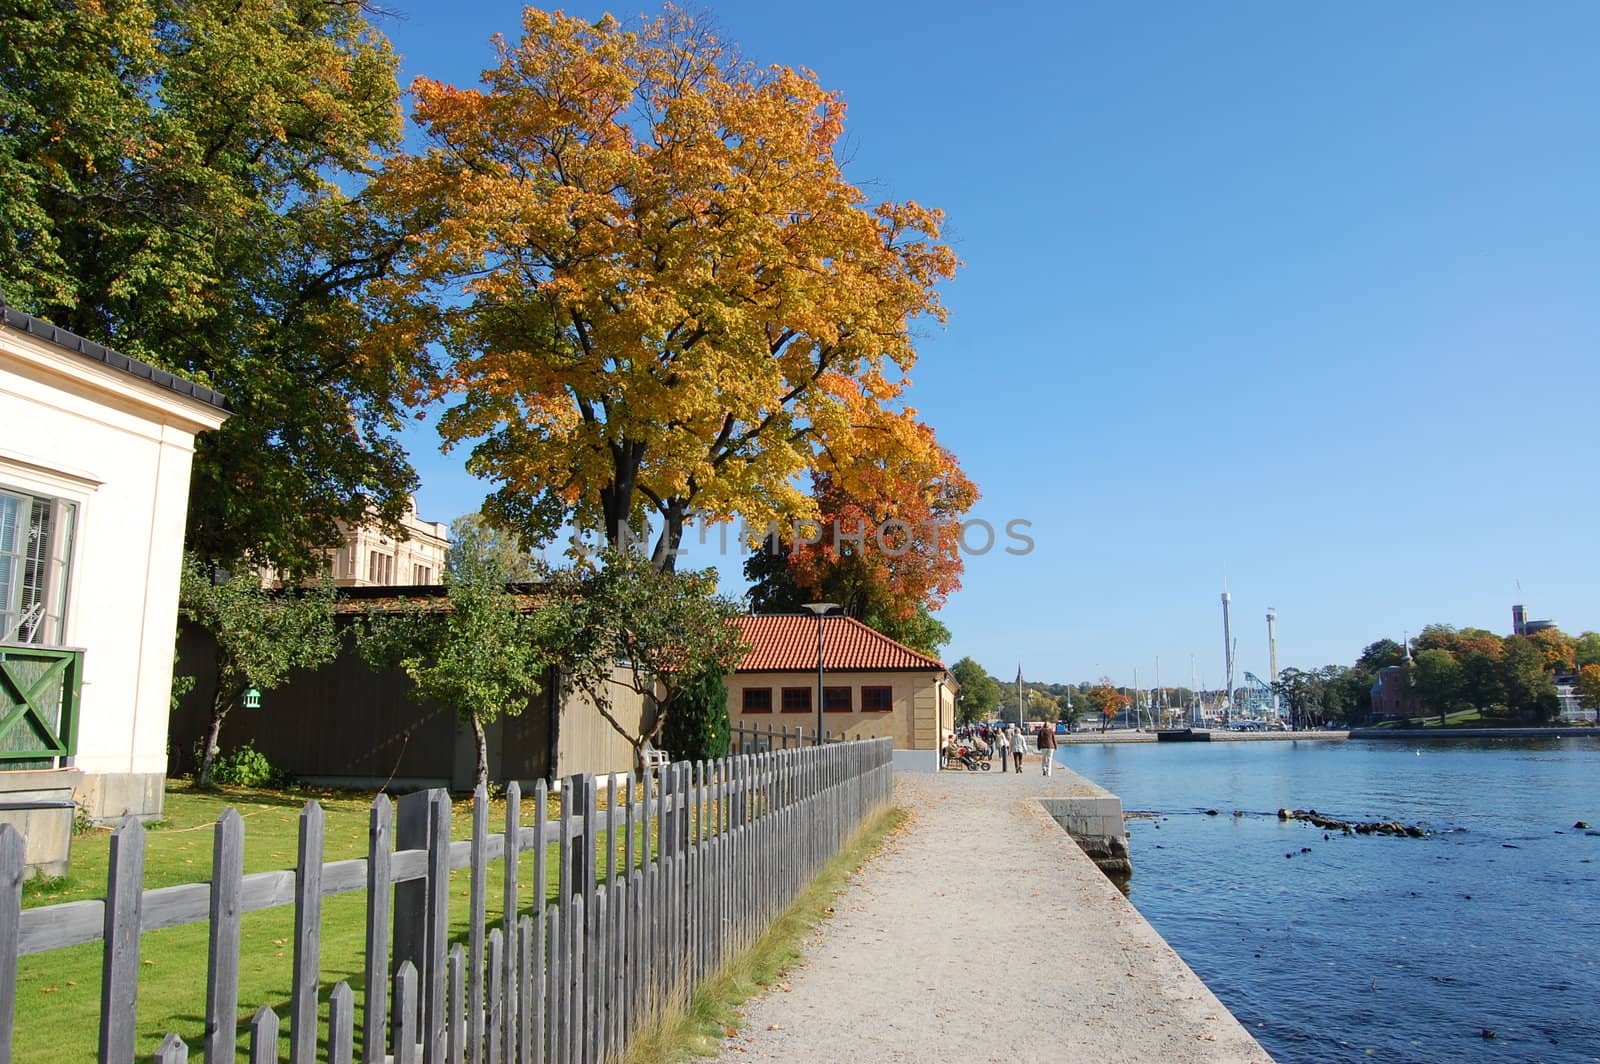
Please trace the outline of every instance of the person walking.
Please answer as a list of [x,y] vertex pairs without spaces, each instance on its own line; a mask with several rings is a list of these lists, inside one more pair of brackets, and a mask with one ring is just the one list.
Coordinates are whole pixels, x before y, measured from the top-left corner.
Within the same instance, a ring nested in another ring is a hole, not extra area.
[[1003,774],[1009,769],[1009,740],[1007,731],[997,729],[993,745],[994,749],[998,752]]
[[1020,774],[1022,770],[1023,748],[1026,736],[1024,732],[1015,725],[1008,725],[1009,741],[1014,763],[1015,772]]
[[1057,742],[1054,725],[1047,721],[1041,727],[1037,743],[1042,759],[1042,774],[1046,777],[1050,777]]

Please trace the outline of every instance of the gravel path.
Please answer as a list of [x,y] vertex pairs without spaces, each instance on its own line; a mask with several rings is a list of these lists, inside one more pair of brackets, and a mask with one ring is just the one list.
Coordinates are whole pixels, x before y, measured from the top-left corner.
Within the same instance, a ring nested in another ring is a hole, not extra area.
[[[1023,774],[900,774],[896,800],[914,816],[836,901],[837,912],[806,947],[806,962],[785,982],[748,1006],[743,1033],[727,1040],[721,1061],[874,1064],[878,1062],[1270,1062],[1271,1058],[1032,798],[1083,791],[1082,780],[1059,766],[1053,779],[1043,780],[1034,754]],[[1033,931],[1041,917],[1049,923],[1045,935]]]

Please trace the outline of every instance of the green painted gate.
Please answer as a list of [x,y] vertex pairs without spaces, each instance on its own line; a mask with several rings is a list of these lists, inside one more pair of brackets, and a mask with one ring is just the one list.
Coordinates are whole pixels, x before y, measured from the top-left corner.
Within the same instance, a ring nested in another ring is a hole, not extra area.
[[45,768],[54,767],[56,760],[75,754],[82,668],[82,650],[0,643],[0,769]]

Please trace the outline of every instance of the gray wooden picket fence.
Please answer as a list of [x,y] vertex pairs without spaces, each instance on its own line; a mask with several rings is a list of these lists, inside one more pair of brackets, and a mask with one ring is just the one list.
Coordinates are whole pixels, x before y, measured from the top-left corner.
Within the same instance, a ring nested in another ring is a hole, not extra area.
[[[243,821],[231,807],[215,823],[211,882],[143,890],[144,828],[131,818],[112,834],[106,898],[21,909],[23,839],[9,826],[0,827],[0,1059],[11,1060],[18,957],[90,942],[103,942],[99,1061],[121,1063],[135,1059],[140,933],[187,923],[209,923],[203,1053],[210,1064],[235,1060],[239,1033],[238,977],[243,913],[294,905],[293,983],[288,1020],[291,1064],[356,1061],[354,992],[346,982],[331,988],[326,1034],[318,1026],[321,899],[332,894],[367,892],[361,1062],[406,1064],[600,1064],[620,1058],[641,1032],[760,935],[869,815],[892,799],[891,741],[878,739],[672,764],[642,777],[576,775],[562,780],[559,817],[546,819],[546,784],[535,784],[531,822],[523,823],[520,789],[507,785],[504,831],[489,832],[487,797],[480,788],[473,798],[471,839],[451,841],[450,795],[439,790],[374,800],[369,814],[369,857],[323,863],[323,810],[313,800],[301,811],[296,868],[243,876]],[[279,1061],[279,1016],[263,1005],[248,1023],[250,1064]],[[470,867],[470,921],[465,943],[449,941],[449,876]],[[491,860],[508,857],[500,866],[505,918],[491,928],[486,915]],[[529,852],[537,901],[530,911],[518,910],[519,854]],[[169,1033],[153,1057],[166,1064],[188,1060],[189,1046]],[[557,862],[558,900],[542,901],[552,858]]]

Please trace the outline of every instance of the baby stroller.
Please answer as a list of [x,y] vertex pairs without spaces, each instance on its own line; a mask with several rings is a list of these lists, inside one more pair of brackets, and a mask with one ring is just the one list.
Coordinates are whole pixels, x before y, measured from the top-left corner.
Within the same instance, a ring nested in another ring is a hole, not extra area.
[[989,771],[991,767],[989,760],[981,755],[971,747],[963,745],[949,747],[948,761],[954,764],[964,765],[968,771]]

